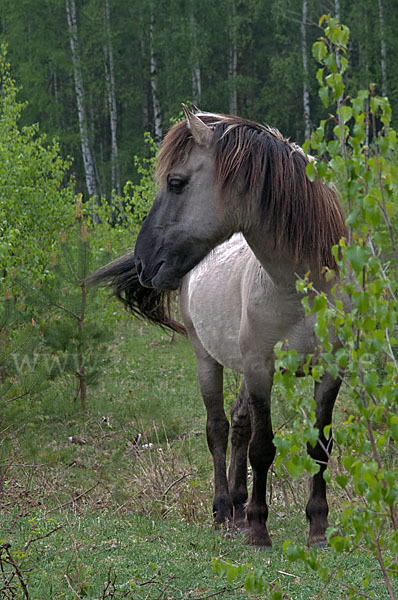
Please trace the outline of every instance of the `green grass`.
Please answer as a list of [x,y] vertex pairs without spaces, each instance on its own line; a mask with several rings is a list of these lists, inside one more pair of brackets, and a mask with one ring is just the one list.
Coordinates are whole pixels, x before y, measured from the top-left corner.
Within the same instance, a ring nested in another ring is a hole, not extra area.
[[[305,543],[308,532],[304,511],[308,488],[308,480],[271,476],[272,494],[269,522],[274,548],[272,553],[259,552],[244,544],[243,536],[234,536],[228,531],[214,532],[210,513],[212,500],[212,465],[205,438],[205,412],[198,388],[193,352],[187,340],[178,337],[172,342],[167,334],[149,325],[126,319],[120,323],[110,362],[100,382],[89,391],[87,410],[83,413],[74,398],[74,386],[67,382],[56,382],[42,394],[10,403],[2,408],[0,457],[2,478],[0,540],[3,545],[3,556],[9,563],[0,574],[0,598],[27,598],[41,600],[88,598],[132,598],[142,600],[215,597],[229,599],[247,598],[240,579],[230,583],[212,572],[212,557],[264,569],[267,581],[281,584],[288,598],[308,600],[318,598],[339,599],[348,597],[348,590],[334,581],[321,593],[323,584],[315,573],[308,572],[298,563],[290,564],[282,551],[283,542],[289,539],[296,543]],[[371,582],[367,592],[380,600],[388,598],[376,564],[360,554],[336,556],[327,549],[319,552],[332,567],[344,569],[343,583],[354,586],[367,576]],[[274,422],[276,427],[287,420],[289,409],[277,400],[274,404]],[[332,488],[329,495],[332,517],[338,514],[341,494]],[[225,393],[226,405],[230,406],[237,383],[229,373]],[[135,447],[134,440],[141,433],[140,448]],[[26,585],[26,597],[21,581]]]

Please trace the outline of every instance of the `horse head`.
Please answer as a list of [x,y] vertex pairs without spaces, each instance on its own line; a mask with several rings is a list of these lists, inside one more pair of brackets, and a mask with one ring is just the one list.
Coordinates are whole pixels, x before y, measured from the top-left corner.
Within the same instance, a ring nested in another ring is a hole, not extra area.
[[177,289],[183,276],[197,264],[217,245],[231,236],[234,232],[231,220],[219,204],[220,186],[216,179],[212,147],[213,129],[183,105],[187,120],[174,126],[165,139],[160,152],[157,172],[159,184],[159,189],[152,207],[144,222],[137,239],[135,250],[135,258],[140,281],[143,286],[169,290]]

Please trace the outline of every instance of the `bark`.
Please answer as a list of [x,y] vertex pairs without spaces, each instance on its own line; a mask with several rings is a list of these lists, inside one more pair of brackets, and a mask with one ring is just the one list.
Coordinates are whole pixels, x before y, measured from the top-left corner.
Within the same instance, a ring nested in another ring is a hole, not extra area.
[[232,0],[231,5],[231,11],[232,21],[230,27],[230,42],[228,62],[228,76],[231,84],[230,101],[230,113],[236,115],[238,111],[238,101],[236,84],[238,56],[237,57],[236,23],[236,7],[235,0]]
[[192,69],[192,96],[194,104],[200,107],[201,95],[201,72],[200,67],[198,63],[194,63]]
[[155,23],[153,8],[151,9],[150,28],[150,77],[153,109],[154,121],[154,137],[156,142],[159,143],[162,137],[162,118],[160,104],[158,96],[157,75],[157,65],[153,42],[154,30],[154,21]]
[[379,18],[380,38],[381,65],[381,87],[382,95],[385,96],[387,95],[387,87],[386,80],[387,82],[386,69],[386,54],[385,29],[385,25],[383,7],[382,0],[378,0],[378,14]]
[[307,24],[308,6],[308,0],[303,0],[302,7],[301,34],[302,52],[303,74],[303,100],[304,122],[304,139],[308,140],[310,136],[311,132],[310,109],[309,93],[307,84],[308,80],[308,66],[307,43],[307,32],[306,28]]
[[[335,18],[339,21],[337,22],[341,23],[340,4],[340,0],[335,0]],[[337,99],[337,107],[339,116],[340,116],[340,112],[343,101],[343,95]],[[340,70],[341,65],[340,56],[337,52],[336,55],[336,62],[338,70]]]
[[121,196],[121,189],[117,137],[117,105],[116,100],[113,50],[111,40],[110,19],[109,0],[104,0],[104,15],[106,35],[106,41],[104,45],[104,57],[105,77],[107,93],[107,100],[109,113],[111,136],[111,154],[112,176],[112,189],[116,189],[117,194]]
[[200,105],[201,95],[201,71],[198,56],[197,30],[197,26],[193,10],[195,9],[191,4],[191,23],[192,57],[192,99],[194,103],[198,106]]
[[83,80],[81,69],[80,55],[79,50],[75,0],[65,0],[67,18],[74,75],[76,99],[77,106],[81,145],[87,190],[90,197],[97,195],[97,186],[95,172],[95,162],[90,148],[85,103]]
[[[146,78],[143,83],[142,102],[142,121],[143,131],[149,131],[149,106],[150,102],[149,99],[150,95],[149,91],[149,87]],[[141,27],[141,34],[140,43],[142,60],[142,64],[146,65],[146,50],[144,36]]]
[[335,0],[335,18],[340,22],[341,22],[340,9],[340,0]]

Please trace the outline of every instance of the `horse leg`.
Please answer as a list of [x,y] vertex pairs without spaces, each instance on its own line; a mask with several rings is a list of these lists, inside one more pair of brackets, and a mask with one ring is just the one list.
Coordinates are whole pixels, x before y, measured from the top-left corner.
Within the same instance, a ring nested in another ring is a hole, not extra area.
[[324,434],[324,427],[331,424],[333,408],[341,383],[341,378],[334,379],[331,375],[327,373],[323,377],[321,381],[315,383],[316,419],[315,425],[319,430],[319,436],[317,444],[313,448],[311,444],[307,444],[307,452],[320,466],[320,471],[313,477],[310,496],[306,509],[306,514],[310,524],[310,528],[308,546],[323,546],[326,542],[326,530],[328,526],[328,507],[326,495],[326,483],[324,479],[323,474],[327,467],[328,460],[332,449],[332,440],[331,433],[327,440]]
[[231,410],[231,450],[230,463],[228,473],[228,480],[230,493],[233,504],[233,521],[236,526],[240,528],[245,528],[245,506],[248,497],[247,486],[247,454],[251,431],[248,403],[248,396],[245,381],[243,380],[238,396]]
[[220,525],[227,521],[232,521],[233,511],[232,501],[229,492],[226,470],[226,454],[228,442],[229,423],[224,410],[223,385],[223,367],[207,353],[197,338],[193,340],[191,335],[191,341],[194,345],[197,361],[197,368],[200,388],[207,412],[207,419],[206,430],[208,446],[213,458],[215,490],[213,504],[213,512],[216,525]]
[[271,419],[271,392],[273,377],[273,368],[264,369],[264,365],[259,369],[250,373],[245,372],[246,382],[249,400],[248,404],[252,431],[249,446],[249,458],[253,473],[253,483],[252,492],[246,512],[249,528],[246,538],[247,543],[267,549],[271,549],[272,545],[266,526],[268,514],[268,508],[266,502],[266,492],[267,472],[273,461],[276,451],[273,441],[273,435]]

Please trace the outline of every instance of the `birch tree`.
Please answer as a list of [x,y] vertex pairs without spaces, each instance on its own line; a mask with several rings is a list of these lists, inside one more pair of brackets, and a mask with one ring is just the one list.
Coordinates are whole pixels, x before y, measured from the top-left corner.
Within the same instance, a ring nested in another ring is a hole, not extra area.
[[378,12],[380,35],[380,45],[381,61],[380,59],[381,67],[381,87],[382,95],[385,96],[387,95],[387,83],[386,68],[387,56],[385,36],[385,27],[383,5],[382,0],[378,0]]
[[76,12],[75,0],[65,0],[66,11],[73,68],[77,109],[79,125],[81,148],[84,166],[86,184],[89,196],[92,197],[97,194],[97,188],[95,162],[93,154],[91,150],[89,139],[87,116],[80,56]]
[[152,98],[154,125],[154,137],[156,142],[159,143],[162,137],[162,119],[161,110],[158,93],[157,70],[157,64],[154,46],[154,24],[155,26],[154,8],[151,4],[150,27],[150,79]]
[[190,27],[192,46],[191,45],[192,79],[192,100],[196,105],[200,105],[201,97],[201,71],[199,61],[198,51],[197,30],[197,25],[195,17],[194,10],[195,5],[192,1],[190,8]]
[[236,82],[238,67],[237,35],[236,10],[236,5],[235,0],[231,0],[230,6],[231,10],[231,15],[229,29],[230,41],[229,45],[228,66],[228,77],[230,85],[229,113],[233,114],[237,114],[238,110],[238,100]]
[[308,0],[303,0],[302,7],[301,32],[302,53],[303,75],[303,103],[304,125],[304,136],[305,140],[309,139],[311,132],[310,107],[310,103],[308,87],[308,66],[307,43],[307,34],[308,4]]
[[117,136],[117,112],[116,93],[113,52],[111,36],[109,0],[104,0],[104,16],[105,30],[104,55],[104,61],[105,77],[110,126],[111,136],[111,154],[112,176],[112,189],[115,189],[118,195],[121,196],[121,188]]

